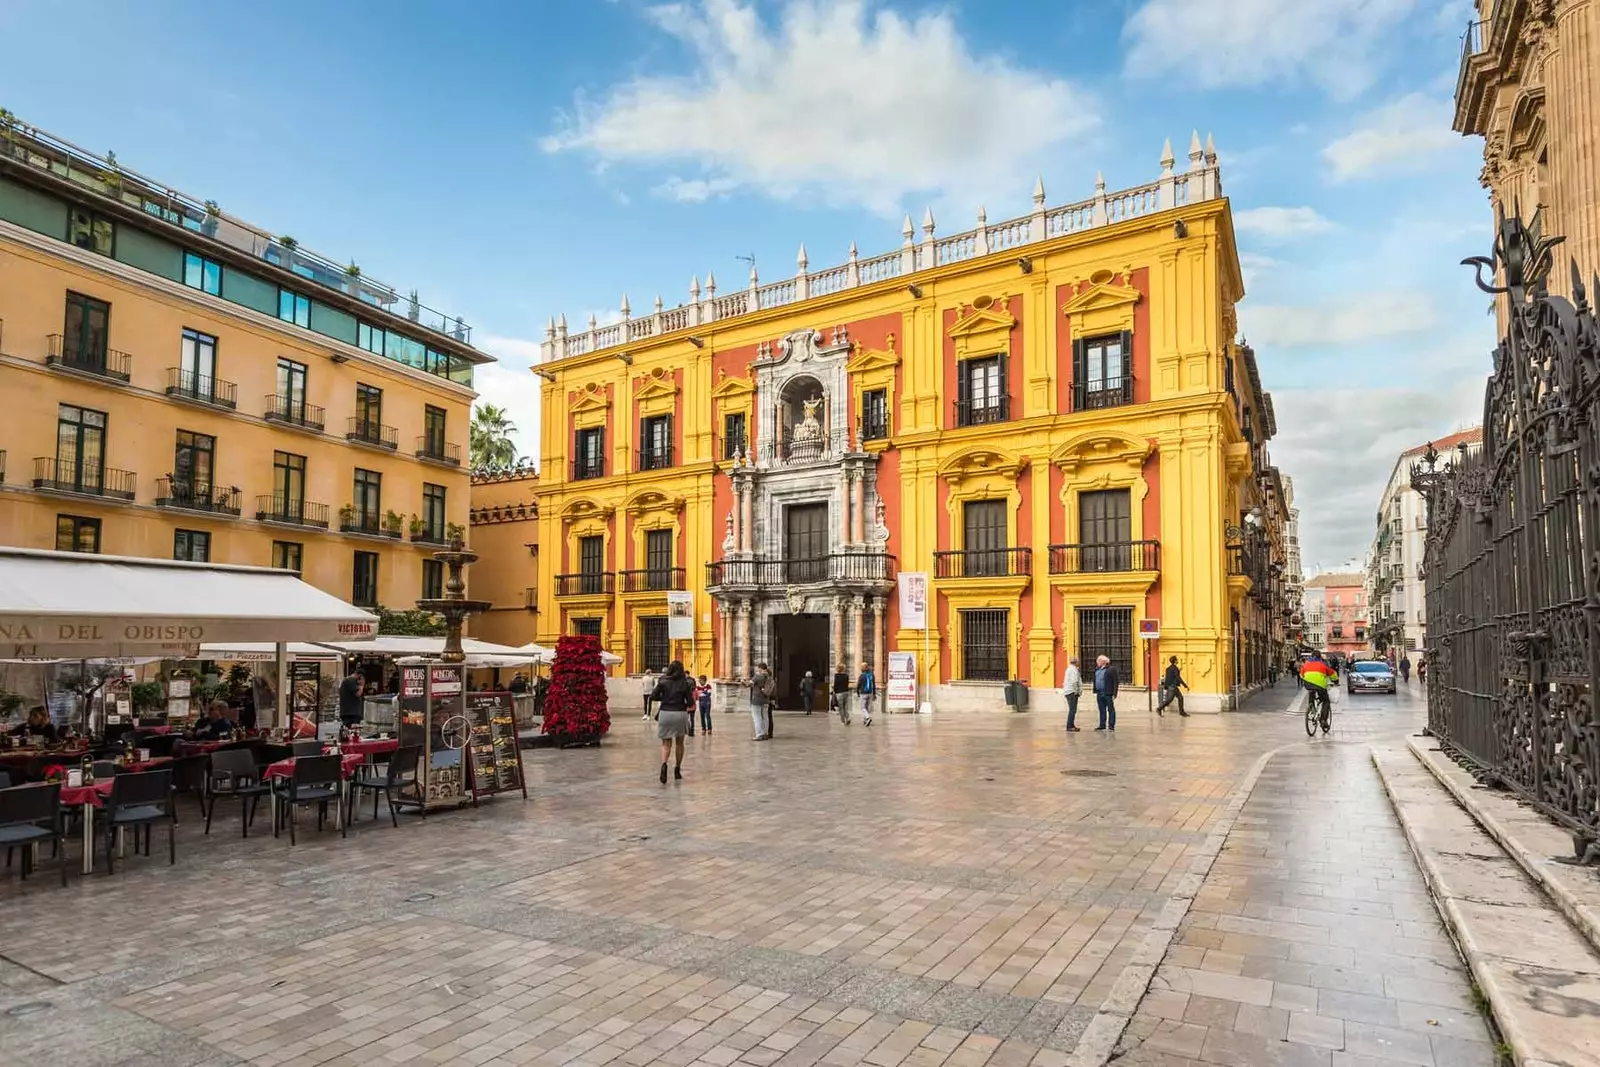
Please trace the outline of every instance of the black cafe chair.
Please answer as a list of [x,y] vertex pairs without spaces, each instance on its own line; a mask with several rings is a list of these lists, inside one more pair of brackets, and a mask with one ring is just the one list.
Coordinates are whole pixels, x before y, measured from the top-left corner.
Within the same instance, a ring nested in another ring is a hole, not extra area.
[[167,769],[149,772],[120,774],[114,777],[111,792],[107,800],[105,815],[108,873],[113,873],[117,833],[131,828],[134,833],[135,854],[138,854],[139,830],[143,828],[144,854],[150,856],[151,827],[158,821],[166,821],[169,829],[169,864],[175,864],[176,811],[172,772]]
[[32,870],[33,846],[42,841],[52,841],[63,886],[67,883],[65,851],[62,847],[64,836],[62,815],[59,799],[61,783],[54,782],[0,789],[0,843],[6,847],[6,865],[10,865],[13,849],[22,848],[21,875],[25,880]]
[[[342,774],[342,757],[335,755],[297,756],[286,785],[279,787],[279,799],[287,805],[287,814],[279,816],[288,820],[291,845],[296,844],[296,814],[300,804],[313,803],[318,804],[318,830],[323,829],[330,801],[342,805],[340,790]],[[340,818],[341,836],[346,836],[345,820]],[[278,836],[279,826],[275,825],[274,836]]]
[[271,787],[261,781],[261,770],[249,748],[219,749],[210,754],[205,776],[205,794],[202,799],[205,812],[205,833],[209,834],[216,801],[221,797],[238,798],[241,804],[242,835],[247,838],[249,827],[253,822],[260,799],[271,792]]
[[322,741],[314,739],[294,740],[291,745],[292,756],[296,758],[307,756],[320,756],[323,750]]
[[6,771],[0,770],[0,790],[12,787],[12,781],[10,773]]
[[414,781],[422,749],[421,745],[410,745],[397,748],[382,772],[376,767],[366,766],[359,768],[355,776],[350,779],[347,787],[351,792],[350,809],[353,815],[362,792],[373,793],[373,819],[378,818],[378,804],[380,794],[386,799],[393,824],[398,826],[395,798],[400,789],[409,782]]

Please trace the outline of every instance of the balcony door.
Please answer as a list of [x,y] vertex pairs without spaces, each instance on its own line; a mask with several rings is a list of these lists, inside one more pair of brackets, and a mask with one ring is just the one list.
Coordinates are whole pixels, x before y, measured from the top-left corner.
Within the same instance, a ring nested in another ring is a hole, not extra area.
[[303,518],[305,501],[306,457],[279,451],[274,453],[273,510],[278,517],[299,521]]
[[605,540],[602,535],[589,535],[579,539],[579,557],[580,593],[587,595],[597,595],[604,592],[604,564]]
[[647,530],[645,535],[646,575],[646,588],[653,591],[671,589],[674,530],[670,529]]
[[105,440],[107,417],[105,413],[64,404],[59,406],[55,472],[53,481],[79,491],[98,492],[104,485]]
[[278,414],[295,422],[304,422],[307,399],[307,369],[305,365],[291,360],[280,358],[277,365]]
[[787,580],[791,583],[814,582],[826,579],[829,542],[828,521],[829,508],[825,502],[790,506],[785,509],[785,558],[787,562]]
[[215,437],[179,430],[176,439],[172,477],[172,494],[176,499],[184,501],[209,500],[213,483]]
[[107,361],[109,304],[77,293],[67,292],[63,358],[72,365],[100,372],[105,372]]
[[1008,532],[1006,518],[1007,502],[1002,500],[980,500],[967,502],[963,509],[965,547],[964,576],[998,576],[1007,574]]
[[381,436],[382,412],[382,389],[358,383],[356,387],[356,406],[357,432],[363,439],[378,440]]
[[182,334],[180,361],[181,362],[179,388],[188,395],[211,400],[214,394],[216,351],[216,337],[185,328]]
[[1130,568],[1130,547],[1131,536],[1130,495],[1127,489],[1086,492],[1079,493],[1079,536],[1082,570],[1087,572],[1098,571],[1124,571]]

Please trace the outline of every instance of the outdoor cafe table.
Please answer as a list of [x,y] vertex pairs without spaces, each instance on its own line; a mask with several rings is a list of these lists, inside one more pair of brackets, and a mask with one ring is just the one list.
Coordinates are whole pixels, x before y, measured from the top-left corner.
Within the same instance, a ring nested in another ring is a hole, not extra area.
[[[344,780],[348,779],[366,760],[365,753],[347,753],[341,755],[342,778],[339,785],[340,795],[336,810],[336,828],[340,827],[345,816],[344,807]],[[287,780],[292,777],[296,757],[276,761],[268,765],[263,774],[264,780],[277,779]],[[270,793],[271,813],[276,835],[280,790],[273,788]]]
[[104,799],[111,794],[114,779],[107,778],[86,786],[62,786],[59,793],[59,804],[64,807],[82,807],[82,844],[83,848],[82,873],[88,875],[93,873],[94,809],[104,806]]
[[399,740],[395,738],[374,738],[346,742],[342,742],[340,746],[343,752],[365,755],[377,755],[395,752],[399,746]]
[[208,754],[222,748],[236,743],[238,739],[230,739],[228,740],[196,741],[183,740],[176,743],[174,749],[174,756],[187,756]]

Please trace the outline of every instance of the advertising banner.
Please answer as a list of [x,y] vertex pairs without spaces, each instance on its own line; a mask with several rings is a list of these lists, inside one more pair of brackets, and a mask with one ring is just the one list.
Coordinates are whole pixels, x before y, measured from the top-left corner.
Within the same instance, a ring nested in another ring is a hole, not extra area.
[[694,636],[693,593],[689,591],[669,591],[667,595],[668,617],[668,640],[692,640]]
[[888,666],[885,711],[915,711],[917,706],[916,653],[892,651],[888,653]]
[[898,578],[900,627],[904,629],[915,630],[927,630],[928,574],[925,572],[902,572]]

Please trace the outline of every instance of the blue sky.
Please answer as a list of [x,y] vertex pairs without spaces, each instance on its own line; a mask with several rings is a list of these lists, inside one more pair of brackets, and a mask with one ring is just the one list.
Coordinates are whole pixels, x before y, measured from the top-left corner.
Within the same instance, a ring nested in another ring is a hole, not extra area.
[[476,341],[505,361],[480,379],[487,398],[508,404],[533,450],[538,380],[525,372],[549,316],[612,316],[626,291],[636,312],[685,299],[690,278],[714,270],[724,290],[745,283],[752,253],[766,281],[789,275],[803,241],[813,270],[841,261],[853,239],[865,256],[897,247],[902,216],[932,209],[942,234],[969,228],[981,203],[993,222],[1025,212],[1039,174],[1052,205],[1089,196],[1098,170],[1113,190],[1154,179],[1164,137],[1183,161],[1191,129],[1214,135],[1236,217],[1249,292],[1239,314],[1280,415],[1274,457],[1297,482],[1307,565],[1335,567],[1365,549],[1382,483],[1400,449],[1474,421],[1494,325],[1459,259],[1488,250],[1490,211],[1477,179],[1482,145],[1448,130],[1467,0],[1175,0],[853,3],[822,0],[641,0],[223,4],[160,0],[141,4],[8,0],[0,4],[0,38],[8,43],[0,103],[25,120],[121,162],[380,278],[474,324]]

